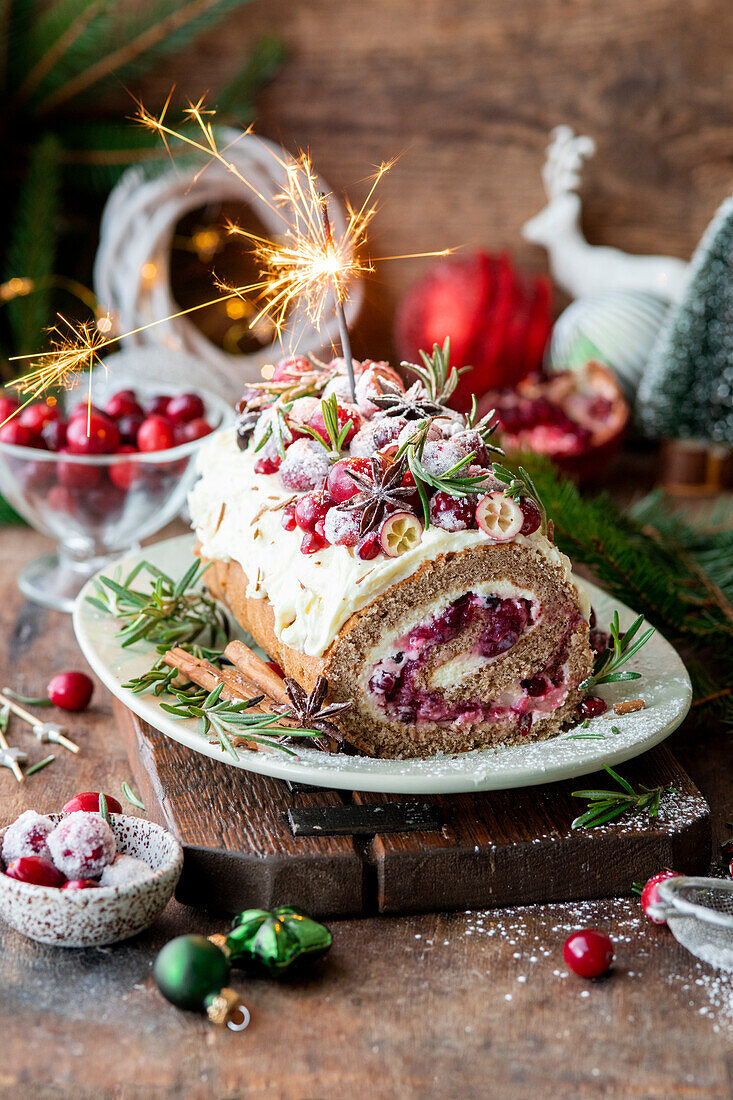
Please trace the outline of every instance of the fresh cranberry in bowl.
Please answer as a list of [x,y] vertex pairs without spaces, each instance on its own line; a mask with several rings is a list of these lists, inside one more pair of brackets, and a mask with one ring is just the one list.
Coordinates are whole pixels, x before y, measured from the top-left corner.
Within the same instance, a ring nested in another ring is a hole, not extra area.
[[171,395],[165,394],[159,394],[144,402],[144,411],[146,415],[159,415],[166,416],[168,404],[171,399]]
[[99,888],[99,883],[93,879],[86,878],[88,879],[75,879],[66,881],[61,888],[63,890],[83,890]]
[[213,429],[207,420],[203,417],[198,417],[192,420],[175,425],[174,431],[176,444],[190,442],[198,439],[203,438],[211,433]]
[[8,877],[29,884],[57,888],[65,883],[66,877],[49,859],[39,856],[31,856],[19,857],[8,866],[5,873]]
[[23,447],[38,447],[40,442],[39,436],[26,425],[22,424],[16,417],[3,425],[0,429],[0,442]]
[[140,426],[137,436],[137,448],[143,452],[152,452],[170,449],[175,445],[174,430],[172,424],[161,415],[154,414],[148,416]]
[[[66,802],[62,808],[62,813],[70,813],[81,811],[92,813],[99,813],[99,792],[82,792]],[[108,811],[111,813],[122,813],[122,807],[119,801],[111,795],[105,794]]]
[[54,420],[45,424],[41,432],[41,438],[47,450],[54,452],[58,452],[66,445],[67,435],[67,426],[62,420]]
[[[127,491],[143,476],[139,463],[122,461],[109,466],[109,478],[117,488]],[[138,453],[135,446],[128,444],[123,444],[118,449],[117,454],[133,454]]]
[[108,416],[113,419],[118,420],[123,417],[138,416],[142,419],[144,415],[142,408],[136,399],[134,391],[130,390],[122,390],[112,395],[105,406],[105,411]]
[[203,418],[205,413],[204,403],[199,395],[194,393],[184,393],[170,399],[166,408],[165,415],[173,424],[186,423]]
[[37,402],[28,406],[20,412],[18,417],[21,424],[26,425],[35,435],[40,435],[47,424],[57,421],[60,417],[57,405],[44,402]]
[[61,459],[56,465],[56,471],[59,483],[69,489],[76,490],[84,490],[94,488],[101,480],[103,472],[99,466],[91,464],[85,464],[74,460],[73,452],[67,447],[63,447],[58,453],[62,456],[69,455],[68,460]]
[[70,420],[67,430],[67,447],[72,454],[83,455],[94,455],[109,454],[116,451],[120,443],[120,434],[116,424],[105,415],[98,413],[92,413],[88,419],[84,416],[75,416]]
[[19,405],[18,401],[4,394],[0,394],[0,426],[19,409]]

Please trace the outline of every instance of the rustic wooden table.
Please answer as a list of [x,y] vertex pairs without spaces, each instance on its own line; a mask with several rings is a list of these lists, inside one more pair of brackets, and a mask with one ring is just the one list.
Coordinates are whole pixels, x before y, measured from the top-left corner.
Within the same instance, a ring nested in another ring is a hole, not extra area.
[[[333,951],[319,972],[291,983],[235,978],[252,1012],[252,1026],[242,1035],[222,1031],[163,1002],[149,975],[154,954],[171,936],[190,931],[224,931],[227,919],[173,903],[150,931],[121,946],[83,951],[46,948],[0,928],[0,1099],[143,1100],[149,1098],[281,1100],[341,1100],[360,1093],[371,1100],[509,1097],[729,1097],[733,1075],[733,980],[693,960],[666,931],[647,924],[636,900],[618,899],[577,905],[549,905],[490,912],[334,922]],[[23,528],[0,533],[2,630],[0,683],[36,693],[52,670],[83,665],[68,617],[25,604],[14,583],[18,567],[45,548],[44,540]],[[0,825],[11,821],[22,809],[55,810],[75,791],[102,788],[117,796],[130,771],[113,722],[110,696],[100,688],[91,709],[70,723],[83,751],[77,759],[59,750],[55,763],[19,787],[9,771],[0,770]],[[673,739],[675,752],[714,808],[716,836],[721,837],[731,798],[730,735],[713,727],[697,742],[682,729]],[[562,941],[578,925],[605,928],[616,941],[616,965],[611,977],[591,984],[568,973],[562,961]],[[38,759],[47,752],[15,724],[10,739]]]

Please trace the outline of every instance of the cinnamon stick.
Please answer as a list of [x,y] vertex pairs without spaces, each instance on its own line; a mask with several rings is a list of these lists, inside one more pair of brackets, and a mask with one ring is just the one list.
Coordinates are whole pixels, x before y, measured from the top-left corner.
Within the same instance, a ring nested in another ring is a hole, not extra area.
[[[188,679],[211,692],[223,681],[222,696],[231,701],[247,700],[260,693],[251,689],[237,671],[229,669],[218,669],[208,661],[200,659],[180,648],[175,648],[164,654],[163,660],[170,668],[176,668]],[[255,751],[260,751],[258,743],[250,740],[244,735],[230,735],[230,740],[237,745]],[[266,712],[268,708],[259,703],[251,707],[252,711]]]
[[234,640],[228,644],[225,650],[225,655],[236,667],[255,687],[258,693],[262,692],[276,704],[290,705],[290,701],[285,688],[284,680],[247,646],[239,640]]

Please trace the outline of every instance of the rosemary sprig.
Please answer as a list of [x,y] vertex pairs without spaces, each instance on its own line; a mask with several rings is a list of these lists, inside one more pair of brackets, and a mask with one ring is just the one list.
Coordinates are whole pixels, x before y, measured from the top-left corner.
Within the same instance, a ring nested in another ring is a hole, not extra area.
[[111,823],[107,800],[105,794],[99,791],[98,798],[98,804],[99,814],[109,826]]
[[328,441],[324,440],[320,432],[309,426],[301,425],[300,430],[308,434],[328,451],[330,458],[338,459],[343,448],[346,438],[353,426],[353,422],[350,418],[341,428],[338,417],[338,402],[336,394],[332,393],[328,398],[321,401],[321,405],[324,422],[328,436]]
[[675,789],[673,786],[650,788],[640,784],[640,791],[636,792],[629,782],[608,765],[604,765],[605,771],[620,785],[618,790],[591,789],[572,792],[572,796],[587,800],[589,804],[587,809],[572,821],[572,828],[588,828],[603,825],[628,813],[646,812],[650,818],[658,816],[662,794],[673,793]]
[[493,408],[477,421],[478,408],[475,394],[472,394],[472,403],[471,410],[465,416],[467,429],[478,431],[488,451],[501,455],[505,455],[503,449],[497,445],[490,442],[491,438],[500,426],[498,420],[494,420],[497,411]]
[[209,693],[204,689],[176,689],[169,692],[178,700],[177,704],[161,703],[160,707],[178,719],[199,719],[198,733],[206,738],[212,733],[216,735],[222,748],[237,762],[240,756],[229,737],[240,735],[250,741],[269,746],[293,756],[298,754],[271,738],[294,737],[321,737],[320,731],[313,729],[296,729],[283,724],[280,719],[291,717],[293,712],[287,710],[277,715],[266,713],[247,713],[249,709],[261,701],[263,696],[257,696],[247,700],[236,701],[222,700],[220,697],[225,684],[221,683]]
[[610,625],[611,645],[596,658],[592,675],[584,680],[578,687],[584,691],[601,684],[639,679],[642,674],[627,670],[619,671],[624,664],[642,648],[654,633],[654,629],[650,628],[638,638],[637,635],[645,617],[640,614],[630,628],[622,636],[620,632],[618,611],[616,610]]
[[156,696],[169,693],[178,673],[178,668],[170,668],[161,658],[146,672],[137,677],[133,677],[122,686],[136,694],[143,694],[150,691]]
[[145,807],[141,800],[133,792],[128,782],[124,781],[121,785],[121,789],[124,796],[129,803],[139,809],[145,811]]
[[[207,566],[196,560],[177,582],[148,561],[140,561],[124,580],[119,581],[111,577],[103,577],[96,583],[96,595],[87,597],[88,602],[100,610],[125,622],[117,636],[124,648],[143,640],[153,643],[161,653],[177,645],[204,644],[218,652],[228,640],[228,620],[220,605],[197,587]],[[144,592],[133,587],[133,582],[144,569],[151,575],[150,591]]]
[[292,406],[292,402],[279,400],[261,415],[265,422],[263,430],[254,448],[254,453],[259,452],[272,437],[275,441],[281,458],[285,457],[286,447],[292,442],[293,434],[287,423],[286,414]]
[[25,774],[28,777],[40,771],[49,765],[55,760],[55,756],[52,754],[50,755],[27,768]]
[[464,496],[472,494],[482,495],[486,492],[485,480],[489,470],[477,475],[460,476],[462,470],[471,464],[475,456],[474,452],[469,453],[440,475],[431,474],[424,468],[415,445],[409,445],[406,451],[408,465],[414,479],[423,508],[425,528],[428,529],[430,525],[430,512],[428,496],[428,487],[441,491],[453,496]]
[[449,366],[450,356],[450,337],[446,337],[442,349],[436,342],[433,346],[432,356],[420,349],[419,353],[423,366],[403,361],[401,366],[414,373],[424,385],[431,400],[440,404],[445,405],[457,387],[460,376],[473,369],[470,365],[459,368]]
[[537,506],[541,516],[540,529],[541,533],[547,536],[549,528],[546,509],[532,478],[526,469],[520,465],[516,471],[497,463],[493,463],[493,472],[496,479],[505,484],[504,495],[516,501],[523,496],[530,497]]

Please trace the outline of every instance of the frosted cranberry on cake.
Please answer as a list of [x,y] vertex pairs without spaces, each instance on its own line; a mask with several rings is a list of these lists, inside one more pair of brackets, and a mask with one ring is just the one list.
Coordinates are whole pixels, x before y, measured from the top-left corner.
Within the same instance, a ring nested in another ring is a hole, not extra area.
[[418,379],[406,385],[388,364],[356,363],[353,396],[342,359],[289,371],[290,359],[278,365],[272,382],[252,384],[240,405],[236,429],[218,434],[203,450],[190,505],[202,557],[213,563],[206,575],[210,588],[228,604],[241,624],[293,679],[309,690],[321,674],[329,680],[329,701],[352,701],[339,720],[345,739],[368,754],[381,757],[418,756],[549,738],[575,718],[582,696],[578,686],[592,672],[588,598],[573,576],[569,561],[550,541],[545,511],[527,474],[513,474],[498,462],[491,417],[462,416],[445,406],[458,377],[448,366],[447,349],[437,349],[413,370]]

